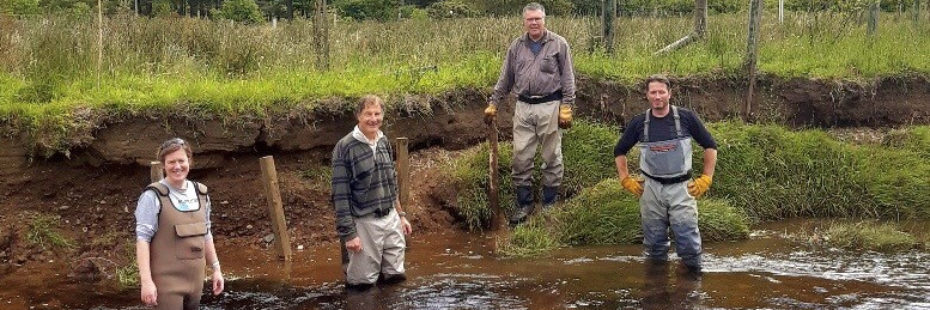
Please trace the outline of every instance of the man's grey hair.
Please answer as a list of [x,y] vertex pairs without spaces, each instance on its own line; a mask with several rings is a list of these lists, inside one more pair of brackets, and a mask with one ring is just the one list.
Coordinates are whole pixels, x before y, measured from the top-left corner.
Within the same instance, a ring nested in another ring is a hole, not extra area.
[[528,11],[539,11],[543,13],[543,17],[547,16],[546,15],[544,6],[541,4],[536,2],[532,2],[524,6],[522,13],[524,14]]

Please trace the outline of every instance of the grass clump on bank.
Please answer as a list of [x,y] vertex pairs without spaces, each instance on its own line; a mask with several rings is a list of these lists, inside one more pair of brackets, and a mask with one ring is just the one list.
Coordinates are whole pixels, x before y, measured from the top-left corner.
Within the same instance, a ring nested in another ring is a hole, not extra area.
[[[793,132],[777,126],[745,125],[734,121],[711,124],[711,130],[717,140],[720,153],[714,183],[709,193],[711,197],[721,198],[742,209],[753,219],[762,221],[794,217],[869,217],[892,218],[930,218],[930,202],[919,196],[930,191],[930,165],[910,151],[880,146],[858,146],[836,141],[824,132],[811,130]],[[696,171],[700,170],[700,161],[696,159]]]
[[[607,179],[592,187],[586,189],[576,197],[546,213],[536,215],[527,223],[519,226],[513,230],[508,243],[501,248],[504,255],[519,256],[535,255],[556,247],[565,245],[616,244],[634,244],[642,242],[639,202],[635,197],[625,191],[616,179]],[[740,210],[729,205],[726,201],[709,199],[699,201],[699,227],[704,241],[720,241],[744,239],[749,235],[749,219]]]
[[[562,142],[564,173],[562,184],[562,193],[566,196],[572,196],[582,190],[616,174],[613,162],[613,148],[616,142],[617,133],[615,128],[576,120],[573,128],[564,132]],[[478,230],[486,226],[490,219],[490,213],[486,189],[489,181],[488,170],[488,149],[486,143],[471,149],[444,168],[447,175],[451,175],[457,191],[456,204],[455,208],[471,229]],[[512,144],[508,142],[500,142],[499,148],[500,201],[502,208],[509,211],[513,209],[515,201],[511,176]],[[537,191],[541,190],[539,170],[541,163],[538,153],[534,176]]]
[[26,241],[43,249],[44,250],[49,249],[53,250],[62,249],[70,249],[75,247],[74,243],[68,238],[61,234],[58,230],[59,217],[46,214],[36,214],[28,224],[28,228],[25,238]]
[[826,243],[836,247],[851,250],[867,250],[883,252],[892,252],[908,250],[918,246],[918,242],[913,236],[906,232],[899,230],[897,226],[892,223],[880,223],[873,221],[861,221],[852,223],[836,222],[830,224],[822,233],[825,238]]
[[[748,223],[798,217],[845,217],[900,219],[930,219],[930,202],[922,196],[930,191],[930,163],[912,150],[878,145],[856,145],[837,141],[824,132],[812,130],[792,131],[773,125],[749,125],[738,122],[721,122],[708,125],[718,143],[719,155],[715,179],[706,199],[699,201],[701,228],[706,240],[726,240],[742,237]],[[620,135],[607,127],[582,123],[564,135],[563,145],[567,190],[583,189],[567,201],[563,209],[558,209],[515,230],[509,244],[504,245],[505,252],[517,255],[530,255],[556,246],[632,242],[640,238],[638,203],[620,187],[616,179],[612,148]],[[473,230],[484,227],[490,215],[487,205],[487,152],[483,147],[469,152],[451,164],[454,188],[458,191],[456,209]],[[502,205],[510,208],[514,202],[509,178],[510,145],[502,142],[500,164]],[[702,171],[702,153],[699,147],[695,150],[694,171]],[[639,156],[635,150],[629,154],[631,169],[635,172]],[[914,132],[918,134],[925,130],[919,127]]]

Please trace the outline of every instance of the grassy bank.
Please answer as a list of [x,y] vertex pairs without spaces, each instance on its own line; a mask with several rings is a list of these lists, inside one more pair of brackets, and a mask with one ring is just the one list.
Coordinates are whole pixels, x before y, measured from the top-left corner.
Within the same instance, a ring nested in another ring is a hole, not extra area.
[[[922,196],[930,191],[930,163],[910,147],[919,148],[918,144],[907,142],[898,147],[883,145],[855,145],[838,141],[823,132],[814,130],[792,131],[776,126],[747,125],[735,122],[723,122],[708,125],[717,142],[720,155],[713,185],[705,200],[700,201],[702,231],[709,240],[727,240],[744,236],[749,223],[796,217],[850,217],[896,219],[930,218],[930,203]],[[569,193],[580,193],[568,201],[562,209],[536,219],[515,231],[510,244],[505,246],[511,254],[524,255],[561,245],[574,244],[629,243],[639,239],[638,209],[635,201],[620,188],[616,180],[612,149],[619,136],[618,131],[596,125],[581,123],[564,135],[563,148],[566,167],[566,184],[573,184]],[[456,207],[473,229],[486,225],[489,213],[486,207],[487,154],[481,146],[468,152],[450,166],[459,195]],[[509,183],[509,147],[501,154],[502,202],[509,206],[514,200]],[[925,127],[900,130],[903,136],[920,136],[927,131]],[[698,149],[695,153],[696,172],[701,170],[701,153]],[[632,151],[630,157],[635,171],[639,155]],[[571,174],[572,171],[585,171],[583,176]]]
[[[130,113],[161,109],[189,111],[222,117],[258,115],[299,105],[312,108],[327,97],[355,97],[370,92],[389,96],[410,93],[436,93],[467,87],[488,88],[495,82],[506,46],[522,30],[516,17],[439,20],[405,20],[394,23],[336,21],[330,37],[330,70],[316,70],[312,24],[305,20],[279,23],[277,29],[266,25],[251,26],[186,18],[140,18],[118,15],[105,21],[102,69],[98,85],[96,65],[96,27],[91,18],[41,17],[17,19],[0,15],[0,117],[16,127],[47,135],[48,127],[65,133],[81,125],[73,123],[78,109],[104,110],[103,114]],[[759,68],[772,76],[862,80],[881,76],[930,72],[930,62],[920,51],[930,50],[929,24],[913,25],[905,18],[882,18],[876,36],[866,36],[863,25],[830,15],[789,14],[784,24],[777,24],[775,17],[764,19]],[[745,42],[744,14],[720,14],[710,17],[707,39],[669,55],[656,57],[651,53],[682,36],[692,21],[688,18],[625,18],[617,20],[616,54],[608,56],[594,45],[599,22],[594,18],[549,17],[548,27],[566,37],[572,45],[577,72],[583,76],[631,83],[646,75],[664,71],[677,76],[738,76]],[[67,148],[67,142],[50,147]]]
[[[572,196],[580,191],[616,174],[613,162],[613,150],[617,135],[617,129],[606,126],[580,122],[574,128],[564,133],[562,146],[564,170],[562,190],[564,195]],[[488,183],[488,152],[486,143],[473,148],[445,168],[445,174],[452,176],[458,193],[456,200],[457,209],[471,229],[481,229],[490,221],[490,212],[487,207],[488,198],[485,189]],[[500,194],[502,207],[510,211],[514,206],[514,194],[510,176],[512,159],[512,145],[508,142],[501,142],[499,149]],[[540,180],[538,168],[533,179]],[[537,167],[542,163],[537,155]]]
[[[618,181],[614,179],[607,179],[585,190],[559,208],[534,217],[527,223],[516,228],[503,248],[504,254],[516,256],[527,256],[541,253],[546,250],[566,245],[613,244],[634,244],[642,241],[639,204],[637,199],[623,190]],[[740,210],[733,207],[723,200],[710,199],[701,201],[699,216],[699,228],[705,241],[721,241],[747,238],[749,231],[749,220]]]

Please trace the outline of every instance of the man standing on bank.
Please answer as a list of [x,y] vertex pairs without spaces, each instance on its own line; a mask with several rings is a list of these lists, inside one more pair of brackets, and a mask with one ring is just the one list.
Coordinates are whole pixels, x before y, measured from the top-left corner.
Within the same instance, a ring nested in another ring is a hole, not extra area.
[[543,209],[547,209],[556,203],[563,175],[560,128],[566,129],[571,127],[573,106],[575,98],[575,85],[573,68],[569,45],[564,38],[545,28],[545,11],[543,6],[534,2],[523,7],[523,22],[525,33],[513,41],[503,63],[500,76],[484,112],[486,121],[490,123],[496,116],[497,106],[505,96],[512,92],[518,95],[513,118],[513,151],[512,174],[518,206],[510,220],[512,225],[522,223],[533,210],[533,183],[532,176],[537,145],[541,145],[542,160]]
[[362,98],[354,111],[358,121],[357,126],[337,143],[332,153],[332,200],[334,204],[337,231],[342,244],[343,266],[348,287],[364,288],[376,283],[380,279],[386,282],[399,282],[405,279],[404,259],[406,243],[404,237],[413,231],[399,203],[395,170],[389,140],[380,129],[383,121],[383,102],[378,96],[369,95]]
[[[614,150],[615,160],[622,187],[640,198],[642,225],[644,237],[645,254],[650,260],[662,262],[667,261],[670,244],[668,234],[669,226],[674,233],[676,240],[676,252],[690,272],[700,275],[702,247],[699,230],[696,198],[702,196],[711,186],[717,157],[716,143],[695,113],[686,109],[670,105],[670,82],[665,76],[655,75],[646,79],[647,98],[651,108],[644,113],[635,117],[627,126]],[[628,171],[626,154],[638,142],[641,150],[640,169],[645,178],[641,181],[632,178]],[[692,154],[691,138],[704,148],[703,175],[691,181]]]

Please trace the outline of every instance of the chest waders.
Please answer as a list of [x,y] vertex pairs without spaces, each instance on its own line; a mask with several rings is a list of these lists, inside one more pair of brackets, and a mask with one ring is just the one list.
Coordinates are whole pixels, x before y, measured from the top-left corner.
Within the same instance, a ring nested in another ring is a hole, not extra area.
[[640,169],[644,175],[663,184],[673,184],[689,180],[692,164],[692,149],[690,136],[684,136],[677,106],[671,106],[676,132],[676,138],[671,140],[649,142],[649,135],[651,116],[651,110],[646,111],[643,134],[640,145],[641,150]]
[[158,228],[151,242],[150,257],[150,263],[153,280],[156,286],[158,309],[197,309],[199,305],[203,287],[205,274],[205,236],[207,232],[206,221],[207,187],[197,182],[192,182],[196,189],[200,206],[197,210],[187,211],[180,211],[175,207],[168,195],[169,191],[167,186],[158,182],[149,185],[146,190],[152,190],[157,193],[161,206],[158,218]]
[[667,260],[670,243],[668,233],[669,227],[674,233],[677,253],[689,270],[700,271],[702,247],[697,218],[697,202],[687,191],[686,181],[690,180],[692,164],[692,155],[691,138],[683,134],[678,107],[671,106],[677,137],[668,140],[649,142],[651,110],[646,111],[643,134],[640,145],[641,149],[640,170],[647,177],[644,188],[644,193],[640,200],[645,253],[651,259],[662,261]]

